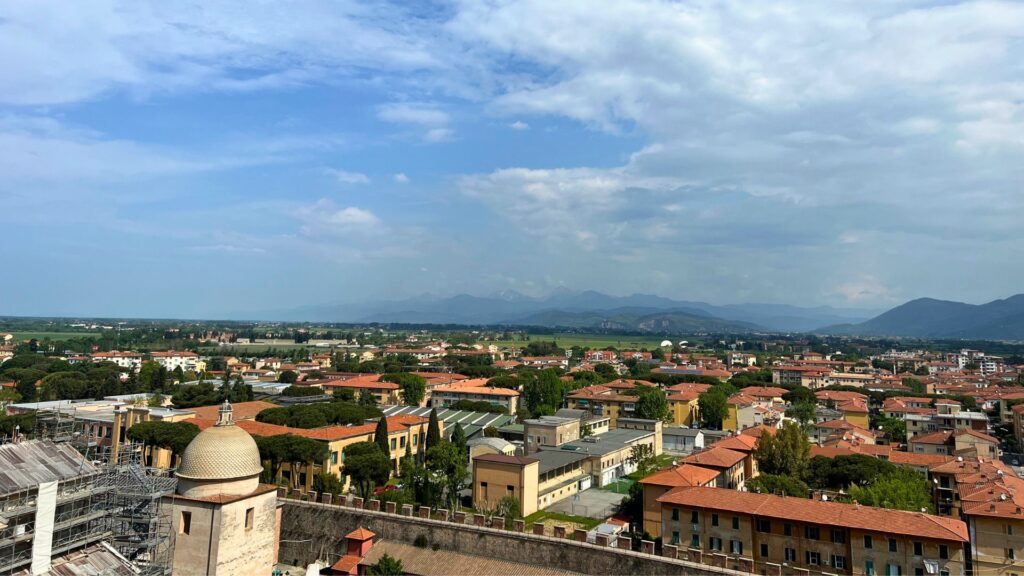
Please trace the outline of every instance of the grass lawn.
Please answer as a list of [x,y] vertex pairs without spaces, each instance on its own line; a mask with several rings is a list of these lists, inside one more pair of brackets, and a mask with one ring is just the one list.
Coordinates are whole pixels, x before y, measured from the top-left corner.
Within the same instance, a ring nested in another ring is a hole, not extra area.
[[567,530],[571,532],[571,529],[580,528],[589,530],[595,527],[602,522],[602,520],[593,518],[571,515],[540,510],[524,518],[527,529],[531,529],[532,524],[538,522],[542,522],[546,524],[545,529],[553,535],[553,525],[562,525],[567,526]]
[[608,484],[600,489],[604,490],[621,494],[628,494],[630,486],[635,483],[633,480],[624,477],[618,481]]
[[574,346],[587,347],[594,349],[602,349],[610,346],[623,349],[629,349],[650,348],[659,344],[665,338],[661,337],[648,337],[633,335],[596,334],[557,333],[552,335],[530,334],[530,341],[513,340],[489,341],[483,344],[494,344],[498,346],[514,346],[521,348],[527,345],[531,341],[539,341],[549,342],[553,340],[559,345],[565,348],[570,348]]

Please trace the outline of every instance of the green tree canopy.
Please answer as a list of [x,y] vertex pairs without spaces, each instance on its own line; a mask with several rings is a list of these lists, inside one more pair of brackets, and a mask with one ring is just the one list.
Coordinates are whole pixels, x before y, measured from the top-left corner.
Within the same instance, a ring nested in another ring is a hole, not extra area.
[[762,434],[753,455],[757,460],[760,472],[764,474],[788,475],[796,477],[801,477],[808,464],[810,449],[810,442],[801,427],[788,420],[775,434]]
[[385,553],[376,564],[371,565],[366,568],[366,574],[369,576],[402,576],[405,572],[401,561]]
[[924,510],[930,513],[934,512],[931,490],[931,486],[923,475],[905,468],[898,468],[893,471],[877,478],[865,486],[851,486],[849,490],[849,498],[865,505],[893,509],[912,511],[919,511]]
[[426,379],[419,375],[407,373],[389,373],[381,376],[380,381],[398,384],[402,393],[403,403],[411,405],[419,405],[422,401],[425,395],[426,387]]
[[182,454],[188,445],[200,431],[196,425],[186,421],[174,422],[151,420],[137,423],[127,430],[127,438],[141,442],[148,446],[155,446],[169,450],[176,455]]
[[806,483],[797,478],[787,475],[765,474],[759,474],[759,475],[747,481],[746,486],[749,491],[759,493],[781,495],[804,498],[809,496],[810,490]]
[[367,498],[375,485],[381,485],[386,483],[391,473],[391,464],[387,456],[381,451],[380,446],[373,442],[360,442],[344,447],[344,473],[349,476],[361,497]]
[[728,397],[721,388],[715,386],[700,394],[698,398],[698,404],[701,420],[704,426],[709,428],[720,429],[723,421],[728,416]]
[[441,441],[440,428],[437,415],[436,408],[432,408],[429,417],[424,449],[428,453],[430,449],[438,445]]
[[390,448],[389,444],[387,420],[386,417],[382,417],[377,420],[377,422],[374,434],[374,442],[380,447],[382,452],[386,455],[390,455]]
[[639,392],[639,397],[635,406],[635,415],[639,418],[655,420],[665,420],[669,412],[669,407],[667,402],[665,393],[660,387],[641,385],[636,388]]

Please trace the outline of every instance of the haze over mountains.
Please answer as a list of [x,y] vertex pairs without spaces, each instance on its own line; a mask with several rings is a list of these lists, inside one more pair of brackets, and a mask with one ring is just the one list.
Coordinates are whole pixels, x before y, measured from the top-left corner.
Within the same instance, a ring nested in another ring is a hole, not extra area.
[[805,307],[775,304],[740,304],[719,306],[701,302],[675,300],[655,295],[641,294],[613,296],[594,291],[561,290],[542,298],[529,297],[513,291],[506,291],[483,297],[464,294],[448,297],[426,295],[405,300],[304,306],[296,308],[233,315],[238,318],[297,321],[462,324],[498,324],[661,332],[706,332],[805,331],[837,324],[856,324],[874,316],[878,311],[851,308]]
[[237,319],[329,322],[541,326],[555,328],[672,333],[716,332],[737,333],[765,331],[788,332],[810,332],[839,335],[934,338],[1024,340],[1024,293],[979,305],[928,298],[916,299],[887,311],[823,306],[815,307],[752,303],[714,306],[705,302],[677,300],[649,294],[613,296],[594,291],[560,290],[546,297],[534,298],[510,290],[482,297],[463,294],[450,297],[426,295],[403,300],[305,306],[290,309],[234,314]]
[[1014,340],[1024,340],[1024,294],[1018,294],[1008,298],[977,305],[927,298],[920,298],[901,305],[865,322],[827,327],[820,331],[825,333],[873,336],[893,336],[935,338],[960,338]]

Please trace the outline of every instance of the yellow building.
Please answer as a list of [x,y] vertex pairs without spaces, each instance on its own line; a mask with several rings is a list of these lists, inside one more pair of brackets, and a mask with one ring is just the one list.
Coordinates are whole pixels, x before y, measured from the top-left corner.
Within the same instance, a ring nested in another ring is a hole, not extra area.
[[672,424],[678,426],[691,426],[699,423],[700,419],[699,414],[699,405],[698,401],[700,392],[694,391],[689,391],[685,392],[676,392],[667,396],[666,400],[669,406],[669,413]]
[[790,574],[797,570],[853,575],[912,574],[960,575],[966,570],[965,546],[969,538],[967,526],[959,520],[913,512],[891,510],[858,505],[703,487],[675,489],[658,498],[662,505],[662,533],[665,543],[678,546],[681,553],[698,562],[760,574]]
[[720,471],[684,463],[652,474],[639,481],[643,488],[643,530],[656,538],[661,536],[662,522],[662,504],[657,500],[669,491],[679,488],[699,486],[714,486],[716,479],[720,476]]

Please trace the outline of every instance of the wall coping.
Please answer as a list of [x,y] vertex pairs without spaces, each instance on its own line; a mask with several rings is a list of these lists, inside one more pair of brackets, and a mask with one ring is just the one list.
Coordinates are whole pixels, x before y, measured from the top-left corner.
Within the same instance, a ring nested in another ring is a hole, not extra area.
[[670,565],[707,572],[733,576],[750,576],[746,573],[725,568],[673,558],[656,554],[622,549],[610,546],[603,546],[574,540],[570,537],[563,538],[489,527],[419,517],[415,515],[409,516],[336,504],[328,504],[291,499],[279,498],[279,504],[309,508],[344,510],[361,515],[386,519],[399,519],[404,523],[460,529],[465,531],[481,533],[533,542],[542,542],[576,547],[648,560],[653,559]]

